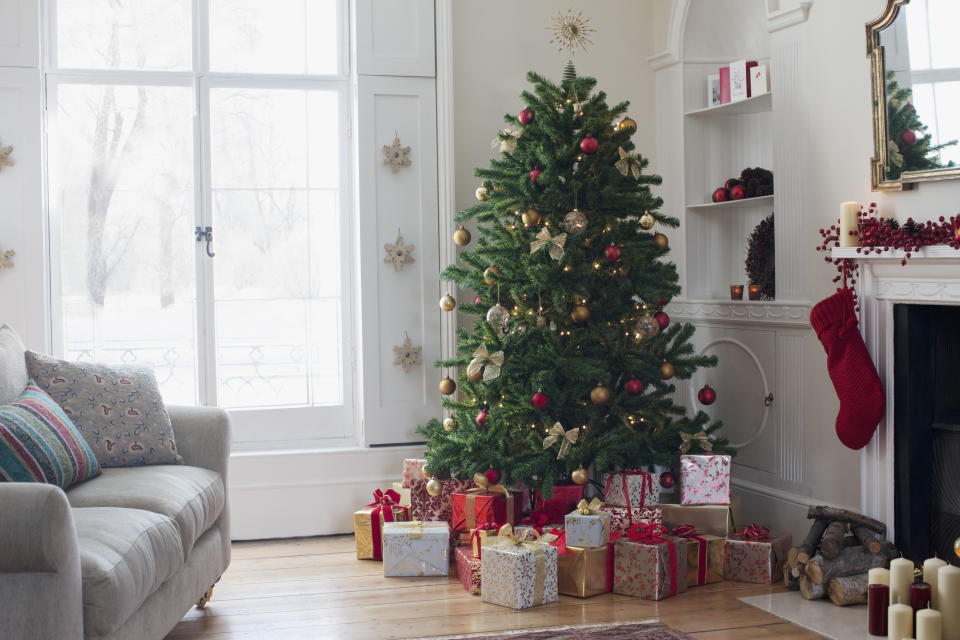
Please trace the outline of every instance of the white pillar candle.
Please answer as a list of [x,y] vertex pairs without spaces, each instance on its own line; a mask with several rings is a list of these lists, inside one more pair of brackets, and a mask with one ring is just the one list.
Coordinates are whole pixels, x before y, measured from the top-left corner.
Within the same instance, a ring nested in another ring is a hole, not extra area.
[[879,567],[868,570],[868,584],[880,584],[889,586],[890,582],[890,574],[889,569]]
[[860,246],[858,215],[861,208],[860,204],[856,202],[845,202],[841,204],[839,242],[841,247],[855,247]]
[[943,560],[935,557],[924,560],[923,567],[923,581],[929,584],[931,588],[931,608],[940,611],[938,592],[938,577],[940,568],[948,564]]
[[930,608],[916,611],[916,640],[942,640],[942,617],[940,612]]
[[949,565],[939,568],[938,577],[938,600],[940,607],[939,611],[942,615],[942,640],[960,640],[960,568]]
[[890,604],[899,603],[910,603],[910,598],[909,587],[914,581],[914,564],[911,560],[904,558],[898,558],[891,561],[890,566],[889,587],[890,585]]
[[913,610],[909,605],[900,603],[889,605],[888,612],[888,640],[898,640],[911,639],[913,636]]

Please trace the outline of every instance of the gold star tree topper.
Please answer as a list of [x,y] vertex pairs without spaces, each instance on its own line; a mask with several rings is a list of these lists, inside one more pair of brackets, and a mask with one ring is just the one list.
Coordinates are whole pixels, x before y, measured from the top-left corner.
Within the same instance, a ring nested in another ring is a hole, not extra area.
[[567,50],[571,57],[577,49],[587,50],[588,46],[594,44],[589,36],[596,30],[589,26],[590,18],[584,17],[582,12],[574,13],[572,9],[568,9],[566,13],[559,12],[552,19],[553,25],[545,28],[553,33],[550,43],[556,45],[560,51]]

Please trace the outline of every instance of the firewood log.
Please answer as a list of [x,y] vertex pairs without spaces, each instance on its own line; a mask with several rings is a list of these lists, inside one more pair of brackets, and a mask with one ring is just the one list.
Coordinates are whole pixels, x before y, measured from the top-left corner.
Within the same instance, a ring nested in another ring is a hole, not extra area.
[[790,564],[795,567],[799,564],[804,564],[815,554],[819,546],[822,537],[828,525],[828,521],[819,519],[814,521],[809,531],[804,539],[797,548],[796,560],[797,564]]
[[847,523],[839,521],[831,521],[824,532],[820,542],[820,555],[827,560],[831,560],[837,557],[844,547],[843,541],[847,528]]
[[785,563],[783,570],[784,578],[784,586],[791,591],[795,591],[800,589],[798,577],[793,575],[791,567]]
[[868,573],[854,575],[830,579],[827,589],[830,600],[835,604],[839,606],[844,606],[867,603]]
[[826,589],[825,585],[819,584],[815,584],[808,576],[804,575],[799,578],[799,589],[803,597],[808,600],[821,599],[826,597]]
[[806,575],[816,584],[823,585],[834,578],[860,574],[877,567],[889,567],[890,556],[886,553],[874,554],[865,552],[862,546],[844,548],[836,558],[828,559],[819,554],[810,560],[805,566]]
[[808,506],[808,519],[824,519],[830,521],[837,521],[846,522],[852,525],[856,525],[863,526],[884,536],[886,533],[886,524],[861,514],[840,508],[825,506]]
[[883,540],[878,534],[863,526],[853,526],[853,533],[859,541],[861,545],[868,548],[871,553],[880,553],[883,548]]

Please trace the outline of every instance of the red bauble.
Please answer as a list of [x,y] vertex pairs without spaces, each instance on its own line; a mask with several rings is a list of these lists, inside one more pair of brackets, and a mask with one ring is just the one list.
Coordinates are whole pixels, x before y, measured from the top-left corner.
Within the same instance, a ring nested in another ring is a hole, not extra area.
[[657,321],[660,328],[662,330],[666,329],[670,323],[670,319],[668,314],[662,311],[657,311],[653,317]]
[[581,151],[587,154],[591,154],[595,153],[598,149],[599,145],[597,139],[593,138],[591,134],[588,133],[586,137],[580,142],[580,147]]
[[746,196],[746,187],[741,184],[737,184],[732,187],[729,191],[731,199],[736,200],[744,199]]
[[615,262],[619,259],[621,255],[621,251],[618,247],[614,245],[610,245],[604,249],[604,253],[605,257],[608,262]]
[[474,304],[480,304],[482,301],[482,296],[478,295],[479,296],[476,296],[474,300]]
[[903,144],[907,146],[914,146],[917,141],[917,136],[915,132],[911,130],[906,130],[901,134],[900,139]]
[[538,390],[532,397],[532,403],[535,408],[539,409],[543,409],[547,407],[549,403],[549,397],[545,394]]
[[668,302],[672,299],[665,297],[659,297],[657,302],[658,306],[663,307],[670,303]]
[[724,202],[730,200],[730,194],[726,189],[721,187],[717,189],[713,192],[712,199],[713,202]]
[[484,475],[489,483],[493,486],[499,482],[501,475],[500,471],[492,468],[488,468],[484,473]]
[[478,414],[475,419],[475,422],[478,427],[482,427],[486,426],[487,420],[488,411],[485,407]]
[[641,380],[634,377],[627,380],[624,384],[624,388],[625,392],[629,395],[636,395],[640,394],[643,390],[644,386]]
[[659,482],[662,488],[669,489],[673,487],[675,483],[675,477],[671,471],[667,471],[660,474],[660,478]]
[[698,400],[701,405],[711,405],[717,400],[717,392],[708,385],[705,385],[698,393]]
[[523,125],[528,125],[533,122],[534,118],[534,113],[530,108],[525,108],[519,112],[518,117],[519,122]]
[[529,174],[531,182],[535,183],[538,179],[542,172],[542,171],[537,167],[531,170]]

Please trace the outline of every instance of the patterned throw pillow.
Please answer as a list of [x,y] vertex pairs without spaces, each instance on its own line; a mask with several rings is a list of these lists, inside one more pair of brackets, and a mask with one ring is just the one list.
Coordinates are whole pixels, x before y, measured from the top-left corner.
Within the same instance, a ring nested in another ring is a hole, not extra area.
[[25,357],[30,377],[55,400],[75,424],[103,467],[121,467],[158,464],[181,464],[182,460],[177,451],[172,425],[161,396],[156,378],[149,369],[137,366],[110,366],[102,364],[64,361],[27,351]]
[[0,406],[0,480],[16,482],[39,482],[57,485],[63,489],[100,475],[101,468],[93,452],[73,423],[56,402],[31,381],[21,395],[9,404]]

